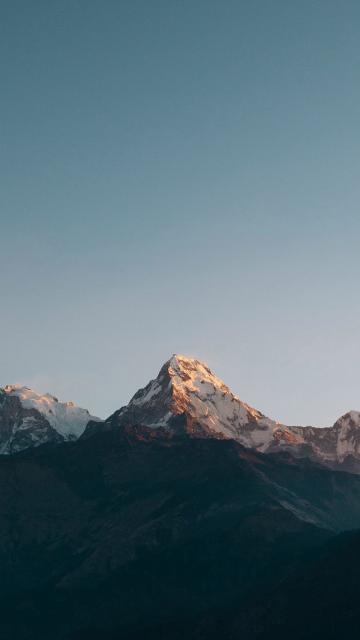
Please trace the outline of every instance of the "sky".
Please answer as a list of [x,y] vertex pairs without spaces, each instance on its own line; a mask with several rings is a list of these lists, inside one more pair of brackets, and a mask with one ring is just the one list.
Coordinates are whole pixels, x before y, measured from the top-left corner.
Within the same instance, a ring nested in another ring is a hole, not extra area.
[[244,400],[270,416],[288,424],[330,425],[347,410],[360,408],[360,43],[360,2],[353,0],[65,0],[2,0],[0,27],[0,270],[0,385],[17,382],[88,407],[91,412],[106,418],[152,378],[173,352],[201,358]]

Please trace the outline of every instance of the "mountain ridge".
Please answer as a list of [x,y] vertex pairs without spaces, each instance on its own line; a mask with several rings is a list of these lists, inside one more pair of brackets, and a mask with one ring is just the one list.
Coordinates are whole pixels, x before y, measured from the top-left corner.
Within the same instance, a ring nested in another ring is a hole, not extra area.
[[232,438],[244,446],[262,452],[288,451],[298,457],[308,457],[327,465],[360,472],[360,413],[355,411],[348,412],[339,418],[332,427],[319,427],[286,425],[270,418],[241,400],[201,361],[175,353],[161,368],[157,377],[149,382],[144,388],[138,390],[127,405],[116,411],[102,424],[89,423],[82,437],[88,437],[99,429],[114,429],[128,426],[143,425],[154,429],[161,428],[177,433],[183,431],[199,437]]
[[20,385],[6,385],[0,392],[0,453],[7,454],[15,453],[23,449],[47,443],[57,444],[65,440],[91,437],[97,431],[140,426],[163,430],[172,434],[186,433],[195,437],[204,437],[234,439],[243,446],[265,453],[287,451],[296,457],[307,457],[328,466],[360,473],[360,412],[353,410],[341,416],[331,427],[291,426],[274,420],[245,402],[237,395],[200,360],[175,353],[161,368],[157,377],[135,393],[128,403],[103,421],[70,402],[62,403],[54,396],[47,394],[42,395]]

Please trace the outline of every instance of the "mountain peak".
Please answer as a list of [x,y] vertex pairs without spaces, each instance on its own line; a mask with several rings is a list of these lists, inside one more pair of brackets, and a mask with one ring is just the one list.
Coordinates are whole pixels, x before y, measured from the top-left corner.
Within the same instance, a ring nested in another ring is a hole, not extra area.
[[173,385],[177,387],[181,387],[186,386],[190,388],[195,386],[197,382],[201,382],[201,384],[209,383],[226,393],[231,393],[230,389],[225,385],[223,381],[213,374],[209,367],[205,363],[194,358],[187,357],[179,354],[174,354],[165,364],[163,368],[167,371]]
[[48,393],[40,394],[28,387],[18,384],[8,384],[0,390],[0,453],[7,453],[19,451],[30,446],[37,446],[45,442],[58,442],[76,439],[82,434],[89,420],[100,421],[99,418],[91,416],[87,410],[77,406],[72,402],[61,402],[54,396]]
[[353,423],[357,425],[360,425],[360,412],[355,410],[350,410],[344,414],[337,420],[335,424],[343,423],[345,422],[349,423]]
[[175,391],[175,398],[177,394],[182,395],[187,392],[192,392],[201,398],[214,401],[215,392],[219,392],[222,397],[229,396],[232,402],[239,403],[254,420],[257,420],[265,417],[262,413],[244,402],[236,395],[235,395],[225,383],[213,373],[206,363],[180,354],[174,354],[170,360],[165,365],[170,376],[172,385]]
[[208,366],[203,362],[196,359],[179,354],[174,354],[164,366],[168,369],[169,373],[172,378],[180,377],[184,381],[189,381],[199,376],[203,381],[210,380],[218,386],[224,388],[224,390],[229,391],[228,387],[216,376],[212,372]]
[[206,363],[195,358],[183,355],[184,354],[173,354],[171,358],[167,361],[166,365],[175,370],[200,370],[205,371],[209,374],[213,375]]
[[221,438],[234,438],[245,445],[265,449],[272,438],[272,433],[277,424],[266,417],[259,411],[242,402],[210,369],[206,364],[196,359],[175,353],[162,367],[156,379],[151,381],[134,395],[129,404],[121,409],[108,419],[107,423],[116,426],[142,425],[147,427],[156,428],[162,427],[169,431],[176,430],[181,426],[186,432]]
[[[3,390],[6,394],[10,395],[14,395],[18,397],[25,402],[41,403],[45,405],[52,402],[58,402],[57,398],[48,393],[44,394],[40,394],[35,391],[31,388],[20,384],[8,384],[4,386]],[[70,405],[75,403],[64,403]]]

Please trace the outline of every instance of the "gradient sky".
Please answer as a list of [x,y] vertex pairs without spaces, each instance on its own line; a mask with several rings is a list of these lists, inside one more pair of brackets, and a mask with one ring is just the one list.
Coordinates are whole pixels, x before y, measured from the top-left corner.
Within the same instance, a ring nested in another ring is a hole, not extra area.
[[1,113],[0,265],[2,277],[0,303],[0,384],[20,382],[76,402],[101,416],[109,415],[158,372],[163,362],[175,351],[204,359],[242,399],[275,418],[288,423],[326,425],[351,408],[360,409],[360,145],[360,3],[356,0],[62,0],[2,0],[0,21]]

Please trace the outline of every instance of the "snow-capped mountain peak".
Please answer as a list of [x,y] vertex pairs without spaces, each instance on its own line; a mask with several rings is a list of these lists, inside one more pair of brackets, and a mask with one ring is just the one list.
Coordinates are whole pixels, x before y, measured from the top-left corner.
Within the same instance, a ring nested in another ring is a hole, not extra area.
[[211,371],[207,365],[197,359],[175,354],[162,367],[156,379],[150,381],[148,385],[136,393],[128,404],[108,419],[107,423],[127,425],[138,424],[153,428],[161,427],[171,430],[178,426],[179,422],[176,417],[183,416],[184,427],[187,432],[223,438],[234,438],[246,446],[253,446],[262,450],[266,449],[273,437],[273,432],[279,425],[241,400]]
[[219,399],[217,396],[224,398],[228,396],[232,402],[237,402],[243,410],[243,417],[246,422],[250,414],[254,420],[259,420],[265,417],[262,413],[243,402],[230,390],[228,386],[212,372],[206,364],[196,359],[186,357],[182,355],[175,354],[166,364],[172,383],[174,399],[181,407],[181,402],[185,400],[185,405],[189,399],[189,394],[193,394],[201,400],[211,400],[213,404]]
[[0,452],[5,453],[15,452],[30,446],[36,446],[45,442],[60,442],[64,440],[75,440],[82,434],[89,421],[101,421],[97,417],[91,416],[87,410],[76,406],[73,402],[61,402],[54,396],[48,393],[40,394],[28,387],[17,384],[7,384],[0,392]]
[[55,430],[66,439],[74,439],[79,437],[82,433],[90,420],[96,420],[100,421],[100,419],[89,414],[88,410],[76,406],[74,402],[61,402],[54,396],[48,393],[42,395],[27,387],[15,384],[16,385],[7,385],[3,388],[6,394],[18,397],[22,405],[26,409],[35,409],[44,416]]

